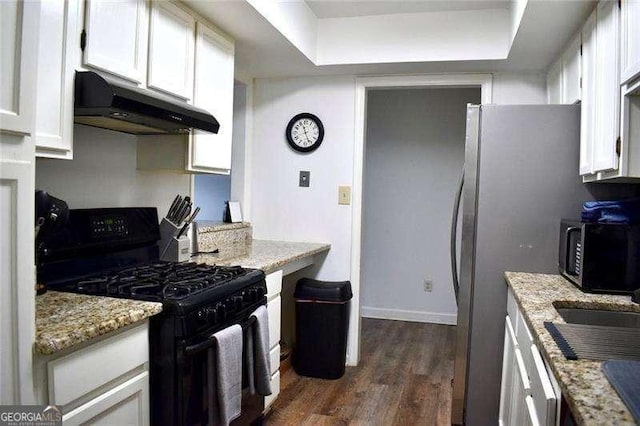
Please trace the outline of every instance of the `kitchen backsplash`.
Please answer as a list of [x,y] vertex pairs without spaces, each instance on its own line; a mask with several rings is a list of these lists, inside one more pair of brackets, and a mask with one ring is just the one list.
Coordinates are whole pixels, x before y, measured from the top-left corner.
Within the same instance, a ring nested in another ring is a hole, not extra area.
[[176,194],[189,194],[190,186],[190,176],[179,172],[157,171],[141,171],[136,169],[136,137],[129,134],[77,125],[74,128],[74,160],[37,159],[36,172],[36,188],[45,190],[53,195],[66,201],[70,208],[115,207],[157,207],[162,218]]

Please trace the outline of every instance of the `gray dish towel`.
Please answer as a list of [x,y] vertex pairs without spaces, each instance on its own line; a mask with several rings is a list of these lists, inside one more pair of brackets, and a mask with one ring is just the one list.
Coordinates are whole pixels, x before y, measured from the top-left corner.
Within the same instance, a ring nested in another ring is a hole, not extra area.
[[[217,381],[215,389],[217,396],[217,405],[219,409],[219,424],[226,425],[241,415],[242,385],[242,360],[243,338],[242,326],[236,324],[219,331],[213,335],[216,341],[214,357],[211,349],[208,355],[209,363],[209,370],[215,368]],[[216,403],[214,393],[211,392],[209,401],[210,423],[217,424],[212,415]],[[208,374],[209,380],[213,379],[212,374]]]
[[249,317],[255,317],[256,321],[252,326],[249,334],[252,341],[253,351],[246,351],[249,355],[247,361],[250,388],[252,393],[256,392],[260,395],[264,396],[271,395],[272,392],[270,384],[271,372],[269,354],[269,329],[268,312],[265,306],[259,306]]

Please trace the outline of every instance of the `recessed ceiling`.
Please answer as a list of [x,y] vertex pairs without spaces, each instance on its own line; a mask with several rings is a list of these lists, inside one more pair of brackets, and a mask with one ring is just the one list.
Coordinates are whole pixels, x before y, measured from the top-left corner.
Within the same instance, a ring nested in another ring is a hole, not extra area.
[[[529,0],[520,28],[515,37],[509,56],[506,60],[438,62],[391,63],[317,66],[304,55],[246,1],[236,0],[205,1],[201,0],[182,0],[236,40],[236,70],[241,77],[288,77],[318,75],[354,74],[359,75],[462,72],[532,71],[536,72],[545,71],[580,27],[595,5],[595,1]],[[420,2],[399,1],[388,1],[338,2],[350,4],[360,4],[383,3],[397,11],[407,3],[453,3],[477,8],[493,2],[480,1]]]
[[511,1],[507,0],[498,0],[494,1],[480,0],[438,0],[404,1],[397,0],[393,1],[386,0],[374,1],[365,0],[361,1],[341,0],[306,0],[307,4],[316,16],[321,19],[328,18],[351,17],[411,13],[491,9],[499,9],[497,8],[509,9]]

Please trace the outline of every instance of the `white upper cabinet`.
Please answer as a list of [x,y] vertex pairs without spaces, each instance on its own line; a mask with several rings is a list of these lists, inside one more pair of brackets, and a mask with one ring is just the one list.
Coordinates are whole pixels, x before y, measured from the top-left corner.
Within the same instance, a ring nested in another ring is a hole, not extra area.
[[68,159],[72,158],[73,133],[74,66],[80,39],[80,34],[77,16],[78,0],[48,0],[41,3],[40,30],[38,57],[38,68],[47,72],[39,72],[37,78],[37,94],[35,136],[36,148],[36,155],[41,157],[64,158]]
[[596,88],[595,111],[596,125],[593,149],[593,163],[594,171],[604,171],[618,168],[619,155],[616,151],[619,132],[620,87],[619,82],[619,16],[620,10],[616,1],[600,1],[597,7],[596,60]]
[[175,4],[166,1],[152,2],[150,31],[149,38],[148,87],[174,95],[186,100],[192,99],[193,93],[193,76],[195,29],[195,18]]
[[635,77],[640,76],[640,0],[622,0],[621,9],[621,84],[629,81]]
[[86,45],[84,49],[83,65],[107,72],[138,84],[144,83],[146,67],[146,61],[148,26],[149,20],[147,3],[143,0],[123,0],[111,1],[87,0],[85,14]]
[[595,10],[587,20],[582,31],[582,92],[581,115],[580,156],[580,175],[585,175],[593,172],[593,155],[592,155],[595,132],[595,111],[596,65],[596,12]]
[[587,180],[602,179],[613,173],[619,168],[620,151],[620,128],[619,39],[619,28],[620,10],[616,1],[601,1],[583,28],[582,41],[582,99],[580,173]]
[[547,100],[549,104],[562,104],[563,87],[562,61],[557,61],[549,70],[547,77]]
[[0,61],[1,66],[0,75],[0,130],[18,134],[28,135],[32,132],[34,112],[37,54],[37,43],[39,6],[38,2],[27,2],[11,0],[0,1]]
[[573,104],[579,102],[581,98],[580,82],[581,72],[581,68],[580,64],[581,60],[581,35],[579,31],[573,38],[554,64],[549,69],[547,75],[547,102],[550,104]]
[[228,174],[231,168],[232,125],[233,119],[234,56],[234,47],[233,43],[202,23],[198,23],[196,46],[194,105],[211,113],[220,123],[219,133],[214,134],[198,131],[193,132],[189,147],[188,162],[188,169],[192,171],[199,171]]
[[579,31],[571,41],[562,56],[563,88],[562,96],[564,104],[575,104],[581,100],[580,80],[581,76],[581,69],[580,65],[581,61],[581,36]]

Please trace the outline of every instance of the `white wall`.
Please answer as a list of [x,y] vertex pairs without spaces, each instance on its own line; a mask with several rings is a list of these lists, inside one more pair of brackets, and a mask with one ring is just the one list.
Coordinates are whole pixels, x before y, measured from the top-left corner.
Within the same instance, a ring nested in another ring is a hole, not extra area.
[[[457,312],[453,290],[449,259],[449,231],[453,204],[459,176],[464,162],[466,103],[480,103],[480,89],[473,89],[406,89],[370,91],[368,97],[364,187],[361,298],[362,316],[455,324]],[[433,292],[425,292],[422,285],[425,278],[433,281]]]
[[114,207],[157,207],[160,218],[165,214],[176,194],[188,195],[190,188],[190,175],[174,172],[136,171],[136,137],[128,134],[80,125],[74,127],[74,159],[70,161],[64,160],[38,159],[36,167],[36,188],[45,190],[53,195],[66,201],[71,208]]
[[321,19],[318,23],[318,50],[316,64],[321,65],[410,62],[456,61],[506,59],[509,53],[511,28],[510,13],[506,8],[485,10],[432,12]]
[[[353,164],[355,81],[354,76],[330,76],[285,79],[256,79],[254,86],[254,104],[253,131],[250,160],[252,205],[249,213],[254,227],[254,237],[260,239],[298,240],[329,242],[333,247],[319,271],[320,279],[350,279],[351,207],[337,205],[337,185],[351,185],[353,178]],[[546,103],[546,84],[543,74],[524,74],[520,79],[517,74],[498,73],[494,75],[493,90],[494,104],[518,103],[541,104]],[[306,155],[297,153],[289,148],[284,133],[289,119],[301,112],[312,112],[321,118],[325,127],[325,140],[317,151]],[[311,170],[311,188],[298,188],[298,174],[300,170]]]
[[493,73],[493,103],[498,104],[510,104],[514,105],[523,104],[547,104],[546,85],[546,77],[544,73]]
[[[349,279],[350,261],[351,207],[338,205],[338,185],[351,185],[353,161],[355,79],[349,76],[332,77],[256,80],[254,88],[254,111],[251,165],[251,187],[252,199],[251,214],[255,239],[266,239],[328,242],[332,244],[331,251],[319,272],[320,279],[337,280]],[[299,112],[310,112],[315,114],[324,122],[325,136],[321,146],[315,152],[303,154],[293,151],[286,142],[285,129],[290,119]],[[297,187],[300,170],[310,171],[310,188]]]

